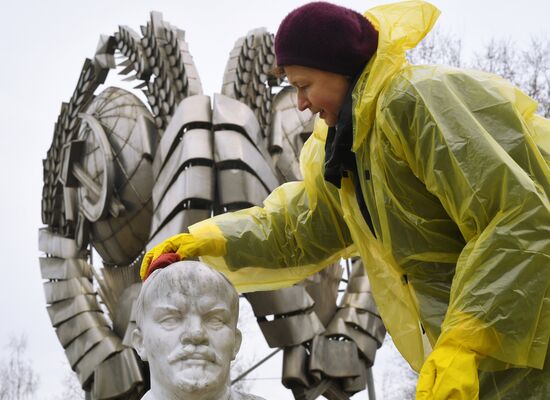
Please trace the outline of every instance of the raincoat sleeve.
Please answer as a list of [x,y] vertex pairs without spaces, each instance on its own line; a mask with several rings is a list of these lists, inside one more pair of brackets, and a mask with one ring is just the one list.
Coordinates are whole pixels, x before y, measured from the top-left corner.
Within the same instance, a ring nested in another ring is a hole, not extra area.
[[440,72],[405,74],[395,79],[379,102],[379,125],[395,154],[407,163],[416,177],[424,183],[428,191],[438,197],[449,216],[457,224],[466,243],[458,259],[452,284],[449,305],[437,344],[453,339],[481,356],[480,369],[495,370],[516,367],[543,368],[550,332],[550,174],[547,161],[534,140],[536,122],[539,136],[549,137],[539,130],[541,126],[549,127],[534,115],[536,103],[504,80],[488,74],[452,70]]
[[199,240],[209,236],[215,239],[225,241],[225,254],[217,257],[201,254],[204,261],[226,274],[240,291],[269,290],[291,285],[318,271],[341,257],[350,255],[353,250],[352,242],[349,231],[343,218],[337,188],[323,179],[322,170],[324,158],[324,135],[322,127],[316,129],[302,150],[300,162],[305,181],[287,183],[275,189],[265,201],[263,207],[255,207],[231,213],[223,214],[191,226],[188,231]]

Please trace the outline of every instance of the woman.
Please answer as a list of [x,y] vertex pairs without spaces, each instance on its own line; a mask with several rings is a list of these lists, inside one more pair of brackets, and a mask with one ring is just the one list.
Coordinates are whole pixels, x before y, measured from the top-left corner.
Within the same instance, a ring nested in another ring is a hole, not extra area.
[[241,291],[264,290],[288,286],[344,256],[359,253],[364,261],[381,316],[400,352],[420,374],[417,390],[418,399],[550,399],[550,365],[547,346],[550,335],[550,122],[535,115],[536,103],[510,84],[494,75],[435,66],[409,66],[404,55],[428,33],[440,12],[433,6],[420,0],[375,7],[364,15],[324,2],[310,3],[291,12],[282,22],[274,41],[278,68],[298,90],[299,107],[321,114],[313,134],[304,147],[300,160],[304,181],[285,184],[273,191],[263,206],[218,216],[189,227],[189,234],[177,235],[147,253],[141,268],[144,276],[159,265],[152,261],[165,252],[177,252],[181,258],[198,256],[225,273]]

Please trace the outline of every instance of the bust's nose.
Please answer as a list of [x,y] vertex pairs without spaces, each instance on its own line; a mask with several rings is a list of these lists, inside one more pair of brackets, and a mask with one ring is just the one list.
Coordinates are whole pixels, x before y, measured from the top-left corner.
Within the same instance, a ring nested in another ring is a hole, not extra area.
[[181,340],[182,344],[194,344],[192,345],[204,344],[208,342],[208,338],[205,330],[202,324],[201,318],[197,316],[188,316],[185,321],[182,327]]

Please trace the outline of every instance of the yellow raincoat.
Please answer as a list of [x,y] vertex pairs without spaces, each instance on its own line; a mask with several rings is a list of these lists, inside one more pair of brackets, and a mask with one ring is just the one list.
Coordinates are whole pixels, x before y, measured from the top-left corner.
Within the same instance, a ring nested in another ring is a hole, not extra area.
[[546,362],[550,329],[550,122],[534,114],[537,104],[515,87],[495,75],[435,66],[408,66],[404,52],[414,46],[430,31],[440,12],[434,7],[419,0],[376,7],[364,14],[380,32],[378,50],[361,75],[353,91],[354,117],[354,144],[361,186],[374,226],[376,239],[362,217],[350,178],[343,178],[341,190],[323,180],[325,126],[320,121],[302,151],[300,159],[304,181],[283,184],[268,197],[263,208],[256,207],[203,221],[189,228],[196,244],[194,253],[226,274],[241,291],[267,290],[291,285],[340,258],[359,253],[363,258],[381,316],[399,351],[417,372],[440,337],[451,338],[480,355],[480,394],[482,399],[529,399],[550,398],[550,362]]

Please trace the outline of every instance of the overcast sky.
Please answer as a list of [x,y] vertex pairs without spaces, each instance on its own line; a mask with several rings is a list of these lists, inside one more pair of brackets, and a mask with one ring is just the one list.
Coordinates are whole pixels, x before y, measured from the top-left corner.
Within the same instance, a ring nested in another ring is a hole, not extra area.
[[[53,1],[3,0],[0,30],[0,124],[2,131],[0,137],[0,169],[2,188],[0,203],[2,226],[0,233],[0,255],[3,261],[0,283],[0,347],[5,344],[10,334],[27,333],[29,342],[29,355],[42,379],[39,400],[50,400],[60,391],[65,357],[47,315],[38,264],[37,233],[41,225],[40,208],[42,185],[42,161],[52,140],[53,127],[62,102],[70,99],[85,58],[93,56],[100,34],[112,34],[119,25],[127,25],[138,31],[147,21],[151,10],[162,11],[165,20],[186,31],[186,38],[200,74],[205,95],[219,91],[226,61],[235,40],[251,29],[263,26],[273,33],[284,15],[305,1],[278,0],[274,1],[219,1],[205,0],[151,1],[139,0],[109,1],[105,0],[83,1],[77,0]],[[462,38],[467,55],[479,49],[492,38],[511,38],[521,47],[526,45],[531,36],[547,34],[550,0],[503,1],[499,0],[433,0],[442,11],[439,23],[441,29]],[[335,1],[361,12],[384,1]],[[280,375],[279,365],[272,365],[262,376],[275,377]],[[265,387],[264,381],[258,381],[257,389]]]

